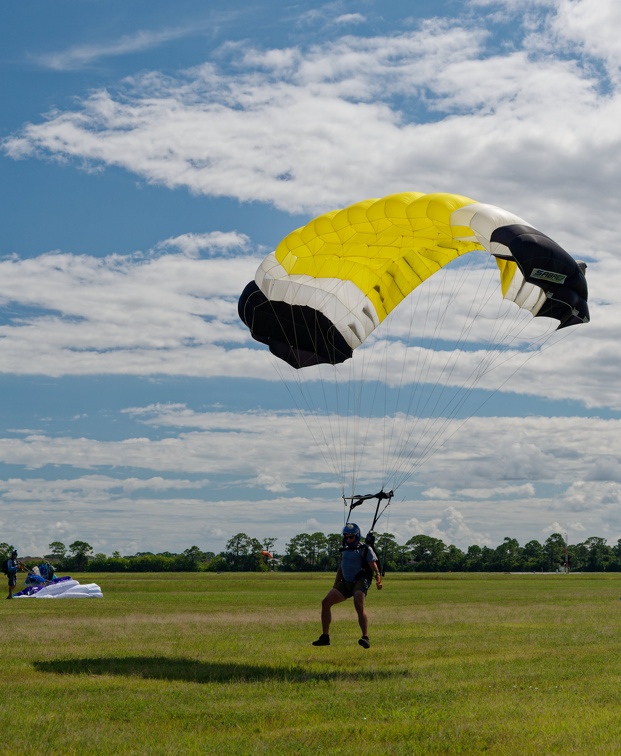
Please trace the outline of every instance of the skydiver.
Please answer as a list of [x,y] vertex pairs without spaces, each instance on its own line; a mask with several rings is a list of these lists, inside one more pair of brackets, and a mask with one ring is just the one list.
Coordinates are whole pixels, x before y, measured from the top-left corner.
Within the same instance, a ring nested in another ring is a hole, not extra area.
[[12,599],[14,589],[17,583],[17,573],[19,569],[23,569],[22,565],[17,560],[18,552],[14,549],[7,561],[8,591],[7,599]]
[[330,646],[329,630],[332,619],[331,607],[353,596],[362,636],[357,643],[366,649],[370,647],[368,632],[368,619],[365,609],[365,599],[371,583],[371,573],[375,577],[377,589],[382,590],[382,582],[377,560],[377,556],[370,545],[361,543],[361,535],[359,527],[353,523],[347,523],[343,529],[343,547],[341,551],[341,558],[333,587],[323,599],[321,612],[322,634],[312,645],[317,646]]

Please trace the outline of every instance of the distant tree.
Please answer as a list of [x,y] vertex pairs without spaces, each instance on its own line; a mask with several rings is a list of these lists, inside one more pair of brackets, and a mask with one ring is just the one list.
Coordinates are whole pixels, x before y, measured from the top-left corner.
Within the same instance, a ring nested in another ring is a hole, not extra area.
[[179,556],[169,557],[161,555],[149,554],[144,554],[128,558],[128,568],[130,571],[143,572],[159,572],[186,571],[188,567],[186,558],[183,555]]
[[452,544],[447,548],[444,558],[444,570],[453,572],[458,571],[462,571],[466,556],[459,548]]
[[322,565],[322,569],[333,570],[337,571],[340,555],[339,549],[341,548],[342,542],[342,533],[334,533],[326,536],[326,553]]
[[375,552],[378,556],[380,569],[387,571],[393,571],[398,570],[402,560],[403,548],[398,544],[394,535],[389,533],[382,533],[376,536],[374,547]]
[[203,554],[199,548],[195,545],[182,552],[187,561],[191,571],[195,571],[198,567],[203,558]]
[[75,569],[80,570],[85,570],[88,563],[89,557],[93,554],[93,549],[91,545],[83,541],[77,540],[69,545],[69,551],[72,556]]
[[484,571],[484,566],[483,553],[482,548],[478,545],[470,545],[468,548],[464,561],[464,569],[467,571],[473,572]]
[[338,556],[338,549],[341,543],[341,537],[329,538],[320,532],[310,533],[302,533],[295,536],[288,542],[283,560],[283,567],[290,570],[307,571],[331,570],[336,569]]
[[610,569],[614,571],[621,571],[621,539],[619,539],[614,546],[611,547],[611,550],[613,557],[611,564]]
[[47,546],[50,551],[50,555],[52,559],[61,560],[65,559],[67,550],[65,545],[59,541],[54,541]]
[[553,533],[545,540],[544,547],[548,563],[548,570],[555,571],[563,566],[565,561],[565,557],[566,543],[564,537],[558,533]]
[[417,535],[407,541],[405,545],[409,550],[410,559],[413,563],[413,570],[424,572],[426,571],[433,572],[441,571],[444,567],[444,559],[447,548],[442,540],[432,537],[424,535]]
[[0,545],[0,556],[3,560],[9,557],[11,553],[14,549],[14,547],[8,543],[2,542]]
[[610,546],[608,546],[605,538],[597,537],[590,537],[584,543],[588,553],[588,567],[589,571],[599,572],[608,570],[614,561],[614,554]]
[[260,554],[262,547],[261,543],[255,538],[250,537],[244,533],[238,533],[229,540],[226,545],[226,550],[222,555],[227,569],[238,571],[254,571],[259,570],[261,561]]
[[496,548],[493,560],[491,565],[494,570],[508,572],[521,570],[522,564],[522,553],[518,542],[515,538],[505,537],[502,543]]
[[544,547],[538,540],[531,540],[524,545],[523,550],[523,559],[524,569],[528,571],[541,571],[546,569],[547,563],[546,552]]
[[569,567],[570,571],[589,571],[589,551],[585,543],[579,543],[568,546],[568,551]]

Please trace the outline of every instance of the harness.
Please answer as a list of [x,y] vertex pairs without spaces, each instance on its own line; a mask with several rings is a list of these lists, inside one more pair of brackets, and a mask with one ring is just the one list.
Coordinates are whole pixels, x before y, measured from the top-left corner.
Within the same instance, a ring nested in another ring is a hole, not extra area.
[[351,582],[356,582],[364,579],[369,581],[370,585],[373,578],[373,569],[368,560],[368,556],[370,545],[364,542],[360,542],[354,549],[348,548],[344,545],[339,549],[340,553],[356,551],[360,558],[360,568]]
[[359,572],[356,576],[356,580],[367,579],[371,585],[373,578],[373,569],[368,559],[368,554],[370,546],[368,543],[363,543],[359,548],[361,560],[361,567]]

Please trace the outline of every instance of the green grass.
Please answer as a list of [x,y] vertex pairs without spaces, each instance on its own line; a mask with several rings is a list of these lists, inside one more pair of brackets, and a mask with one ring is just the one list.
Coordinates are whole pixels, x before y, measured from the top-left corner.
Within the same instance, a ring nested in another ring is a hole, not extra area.
[[351,601],[335,607],[331,647],[313,648],[309,642],[319,635],[319,602],[331,584],[331,575],[241,574],[202,575],[79,574],[80,582],[99,582],[104,600],[18,600],[1,603],[0,694],[3,719],[0,753],[39,754],[370,754],[607,754],[618,754],[621,741],[621,575],[387,575],[383,592],[370,591],[368,605],[372,646],[368,652],[356,645],[359,633]]

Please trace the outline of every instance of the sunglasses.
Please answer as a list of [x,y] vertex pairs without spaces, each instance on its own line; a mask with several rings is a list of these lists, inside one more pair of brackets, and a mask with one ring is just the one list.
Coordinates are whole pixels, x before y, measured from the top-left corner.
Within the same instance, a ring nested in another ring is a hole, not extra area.
[[356,536],[352,534],[346,534],[344,537],[346,540],[353,539],[355,540]]

